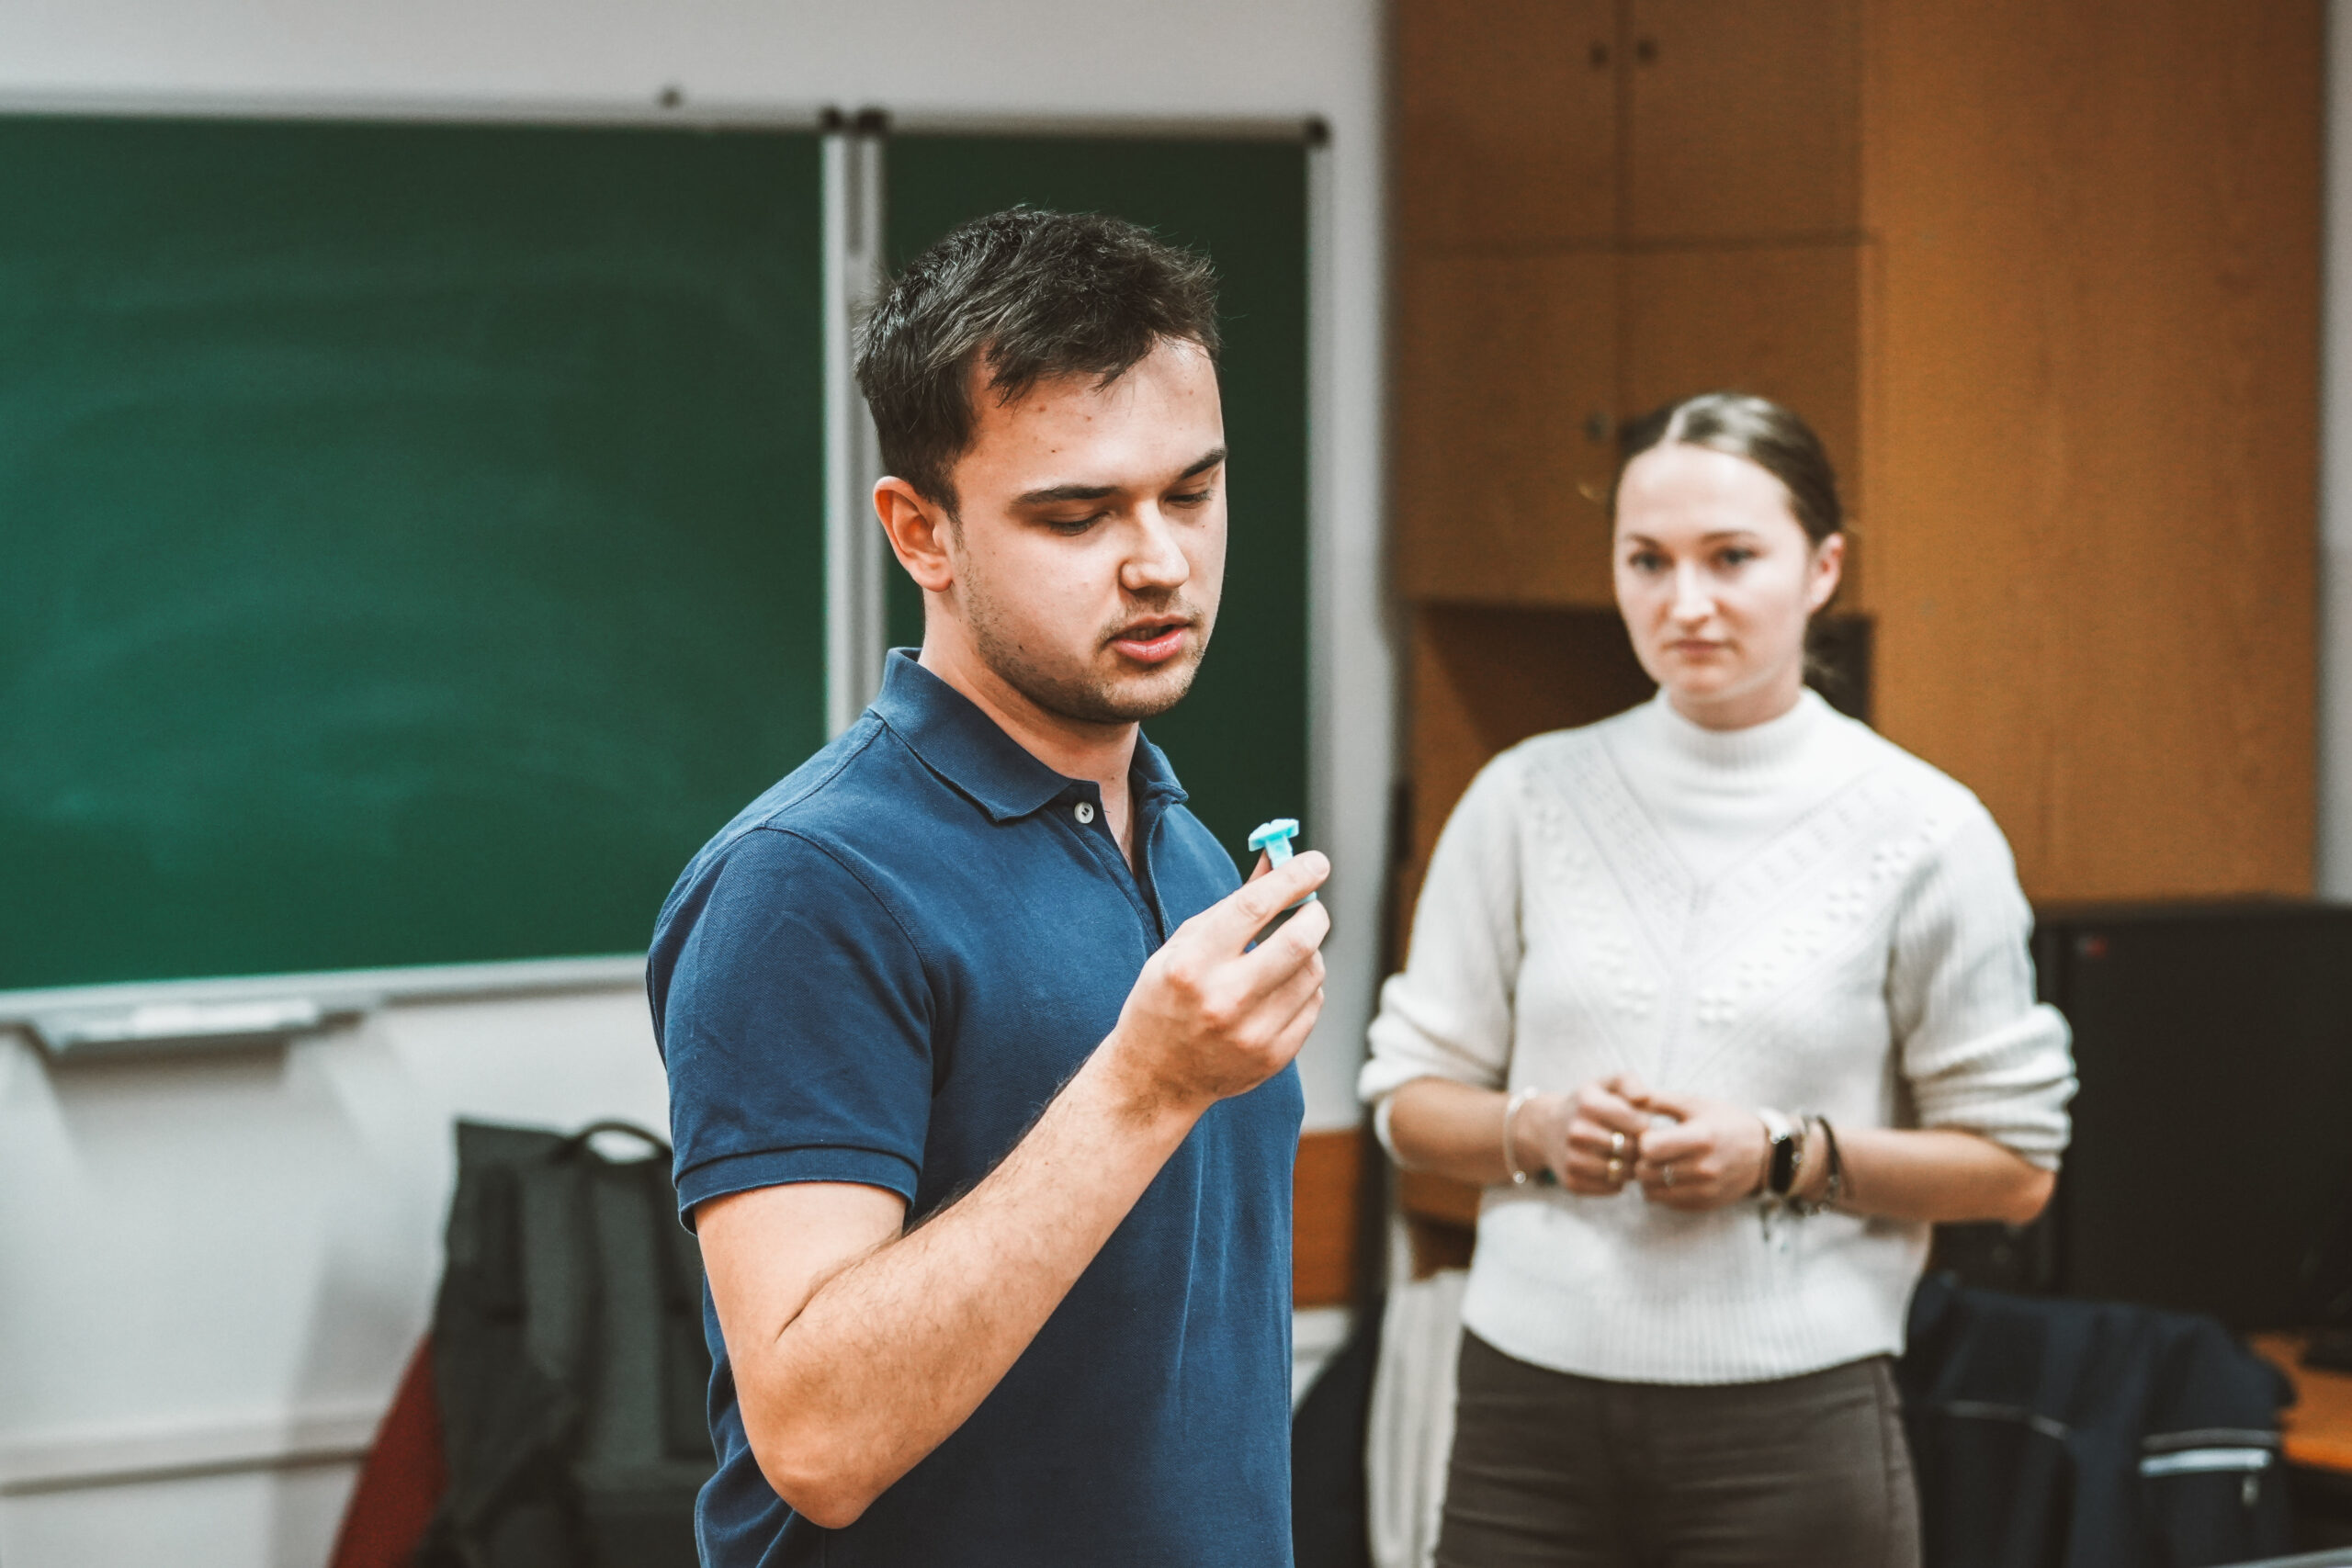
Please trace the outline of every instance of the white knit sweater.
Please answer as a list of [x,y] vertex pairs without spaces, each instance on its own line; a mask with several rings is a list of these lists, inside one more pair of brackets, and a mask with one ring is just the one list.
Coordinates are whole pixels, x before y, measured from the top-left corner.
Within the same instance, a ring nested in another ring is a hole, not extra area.
[[[2002,834],[1968,790],[1807,694],[1788,715],[1741,731],[1712,731],[1690,723],[1660,698],[1594,726],[1537,737],[1500,755],[1481,773],[1442,834],[1416,911],[1408,967],[1385,984],[1359,1089],[1375,1105],[1405,1082],[1429,1075],[1491,1088],[1564,1090],[1627,1069],[1656,1089],[1827,1116],[1837,1127],[1950,1126],[1979,1133],[2052,1169],[2066,1142],[2074,1077],[2064,1020],[2034,999],[2028,910]],[[1564,1371],[1618,1381],[1699,1384],[1784,1378],[1901,1348],[1908,1298],[1925,1259],[1928,1227],[1830,1213],[1764,1225],[1756,1204],[1690,1214],[1647,1203],[1635,1187],[1603,1200],[1532,1185],[1487,1191],[1463,1316],[1467,1326],[1510,1356]]]

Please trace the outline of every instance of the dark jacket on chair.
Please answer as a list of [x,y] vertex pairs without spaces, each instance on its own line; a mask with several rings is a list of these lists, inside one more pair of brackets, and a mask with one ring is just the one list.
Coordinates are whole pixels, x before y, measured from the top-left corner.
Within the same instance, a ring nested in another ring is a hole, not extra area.
[[2210,1318],[2132,1305],[2005,1295],[1932,1277],[1923,1281],[1911,1307],[1908,1348],[1898,1369],[1920,1488],[1928,1568],[2203,1568],[2288,1551],[2292,1529],[2280,1467],[2277,1410],[2293,1398],[2286,1380]]

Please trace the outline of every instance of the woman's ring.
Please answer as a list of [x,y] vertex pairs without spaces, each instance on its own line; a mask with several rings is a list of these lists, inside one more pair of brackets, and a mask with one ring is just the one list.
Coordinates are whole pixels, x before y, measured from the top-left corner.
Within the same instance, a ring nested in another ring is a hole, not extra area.
[[1661,1184],[1664,1188],[1670,1189],[1674,1186],[1674,1167],[1670,1164],[1661,1167]]
[[1623,1164],[1622,1158],[1611,1157],[1607,1163],[1607,1179],[1611,1184],[1621,1183],[1623,1179]]
[[1611,1136],[1611,1156],[1612,1159],[1622,1158],[1626,1147],[1626,1135],[1621,1131],[1612,1131]]

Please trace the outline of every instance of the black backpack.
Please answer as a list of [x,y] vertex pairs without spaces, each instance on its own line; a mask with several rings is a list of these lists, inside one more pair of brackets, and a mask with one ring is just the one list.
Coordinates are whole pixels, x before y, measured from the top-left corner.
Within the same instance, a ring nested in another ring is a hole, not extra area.
[[[446,1235],[447,1260],[432,1326],[432,1351],[449,1482],[414,1562],[428,1568],[695,1568],[695,1497],[716,1466],[703,1405],[711,1366],[701,1325],[702,1269],[696,1243],[679,1223],[667,1145],[639,1127],[601,1122],[572,1135],[461,1121],[458,1125],[458,1175]],[[628,1133],[650,1145],[654,1156],[620,1162],[603,1157],[589,1142],[598,1133]]]

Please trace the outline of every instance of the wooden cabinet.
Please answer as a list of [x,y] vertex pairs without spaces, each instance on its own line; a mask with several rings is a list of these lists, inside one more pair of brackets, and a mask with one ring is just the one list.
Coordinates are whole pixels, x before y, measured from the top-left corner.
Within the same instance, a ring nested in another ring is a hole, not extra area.
[[1418,596],[1496,603],[1608,603],[1611,596],[1607,524],[1600,502],[1614,468],[1616,275],[1609,253],[1579,250],[1525,256],[1439,254],[1404,262],[1394,408],[1398,570]]
[[1416,0],[1396,13],[1397,232],[1408,246],[1422,250],[1566,244],[1606,240],[1614,232],[1617,204],[1617,0]]
[[[1713,387],[1757,390],[1798,409],[1825,437],[1859,530],[1846,606],[1872,617],[1873,718],[1887,735],[1979,791],[2009,835],[2029,893],[2048,899],[2307,891],[2313,825],[2316,390],[2322,8],[2317,0],[2148,0],[2124,27],[2085,0],[1616,0],[1611,4],[1396,0],[1397,159],[1392,513],[1398,586],[1419,611],[1606,612],[1611,602],[1602,496],[1623,420]],[[1487,742],[1416,697],[1416,815],[1430,830]],[[1519,654],[1455,636],[1463,668]]]
[[1660,403],[1710,389],[1747,389],[1782,399],[1816,423],[1840,466],[1853,468],[1860,434],[1859,0],[1402,0],[1396,11],[1399,179],[1395,382],[1396,565],[1401,586],[1415,599],[1599,609],[1611,605],[1603,499],[1614,472],[1617,428]]
[[1617,396],[1620,406],[1634,412],[1711,387],[1733,389],[1772,398],[1804,413],[1848,479],[1859,457],[1860,431],[1859,379],[1862,250],[1852,244],[1650,250],[1628,254],[1622,263],[1617,329],[1622,346]]
[[1631,0],[1625,68],[1623,238],[1632,243],[1852,238],[1860,224],[1861,0]]
[[2322,11],[2314,0],[2151,0],[2122,26],[2082,5],[1874,0],[1868,220],[1878,237],[1868,440],[1879,721],[1885,734],[1975,788],[2009,836],[2028,892],[2044,900],[2307,893],[2312,878]]

